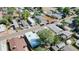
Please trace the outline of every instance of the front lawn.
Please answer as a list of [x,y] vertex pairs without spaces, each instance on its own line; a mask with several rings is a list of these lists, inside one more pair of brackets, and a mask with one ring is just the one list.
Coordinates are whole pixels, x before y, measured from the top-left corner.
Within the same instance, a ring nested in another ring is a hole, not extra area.
[[48,51],[48,49],[43,47],[38,47],[32,50],[36,51]]

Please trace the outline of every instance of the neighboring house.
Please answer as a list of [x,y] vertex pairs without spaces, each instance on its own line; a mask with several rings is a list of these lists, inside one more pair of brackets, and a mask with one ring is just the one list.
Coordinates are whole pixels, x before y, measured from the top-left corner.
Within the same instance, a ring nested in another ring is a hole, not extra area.
[[47,26],[58,35],[61,34],[61,33],[63,30],[54,24],[51,24]]
[[6,40],[2,40],[1,42],[0,40],[0,51],[8,51],[7,45],[7,41]]
[[40,40],[39,36],[35,33],[33,32],[29,32],[25,33],[25,40],[27,44],[28,42],[28,45],[32,48],[38,47],[40,44],[41,43]]
[[61,35],[62,38],[67,39],[71,37],[72,35],[72,33],[68,31],[65,31],[60,28],[54,24],[52,24],[48,26],[50,29],[54,31],[57,35]]
[[57,46],[52,46],[52,50],[57,51],[59,50]]
[[25,38],[12,38],[14,39],[10,39],[7,41],[8,43],[9,50],[14,51],[28,51],[28,48],[26,43],[24,39]]
[[[46,7],[42,7],[42,9],[44,13],[45,14],[51,17],[58,18],[56,19],[61,19],[63,14],[61,13],[57,13],[57,8],[55,8],[49,7],[51,8]],[[55,13],[54,14],[54,12],[55,12]]]
[[72,35],[72,33],[68,31],[62,31],[60,35],[61,35],[62,38],[67,39],[71,37]]
[[28,23],[32,26],[34,26],[36,24],[34,20],[35,19],[33,19],[30,17],[28,17]]
[[57,44],[57,47],[60,49],[64,48],[66,44],[64,42],[60,42],[62,43]]
[[56,51],[61,50],[67,45],[63,42],[60,43],[54,46],[52,46],[52,49]]
[[19,28],[19,26],[16,20],[12,20],[13,24],[13,26],[16,28],[14,29]]
[[4,32],[6,30],[6,26],[2,24],[0,24],[0,32]]
[[36,20],[39,20],[40,22],[40,24],[44,24],[44,25],[48,22],[42,17],[44,16],[35,16]]
[[52,17],[52,11],[47,11],[49,12],[45,12],[46,15],[50,17]]
[[24,20],[20,20],[22,25],[23,25],[24,28],[30,28],[29,24]]
[[18,19],[17,22],[20,28],[25,28],[27,26],[24,24],[28,24],[23,21],[25,20],[22,20]]
[[62,15],[58,13],[54,13],[50,16],[57,18],[55,19],[62,19]]

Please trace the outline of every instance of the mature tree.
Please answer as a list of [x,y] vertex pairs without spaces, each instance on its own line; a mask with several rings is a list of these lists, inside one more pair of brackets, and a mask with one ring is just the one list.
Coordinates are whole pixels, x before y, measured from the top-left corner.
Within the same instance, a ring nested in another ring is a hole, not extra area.
[[42,31],[37,33],[42,41],[46,43],[53,44],[58,43],[58,42],[60,38],[54,35],[51,30],[45,29],[43,30]]
[[65,7],[63,10],[63,14],[64,13],[67,15],[69,15],[70,10],[69,7]]
[[37,33],[40,37],[43,41],[44,40],[48,38],[52,33],[50,30],[46,29],[43,30]]
[[55,41],[53,43],[54,45],[60,42],[61,38],[60,36],[55,35],[53,39]]
[[54,45],[60,42],[60,37],[56,35],[52,36],[52,35],[45,40],[50,44]]
[[4,19],[8,21],[10,23],[12,23],[12,19],[13,19],[11,15],[4,15],[3,18]]
[[57,7],[57,9],[59,12],[63,12],[63,8],[61,7]]
[[77,14],[79,14],[79,9],[78,9],[74,12]]
[[25,7],[23,8],[29,10],[31,7]]
[[30,15],[30,12],[28,10],[24,10],[22,14],[23,19],[26,20],[27,20]]
[[75,21],[77,26],[79,26],[79,16],[78,16]]
[[73,23],[74,23],[74,31],[78,33],[79,33],[79,16],[77,17],[76,17]]
[[8,21],[3,19],[4,20],[0,20],[0,24],[9,25]]
[[13,7],[8,7],[7,10],[7,14],[11,14],[12,15],[16,9]]

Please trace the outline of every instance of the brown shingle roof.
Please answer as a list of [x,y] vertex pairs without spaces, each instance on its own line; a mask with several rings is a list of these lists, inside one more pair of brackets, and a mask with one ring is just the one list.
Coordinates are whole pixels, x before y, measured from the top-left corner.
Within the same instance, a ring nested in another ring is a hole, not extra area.
[[14,38],[9,40],[8,40],[10,47],[11,51],[25,51],[27,49],[28,51],[27,45],[23,38]]

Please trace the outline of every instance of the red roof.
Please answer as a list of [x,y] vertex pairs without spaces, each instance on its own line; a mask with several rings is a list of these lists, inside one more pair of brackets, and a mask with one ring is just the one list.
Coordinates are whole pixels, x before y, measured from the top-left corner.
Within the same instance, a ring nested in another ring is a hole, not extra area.
[[9,42],[11,51],[21,51],[28,50],[27,45],[24,39],[22,38],[14,38],[7,41]]

